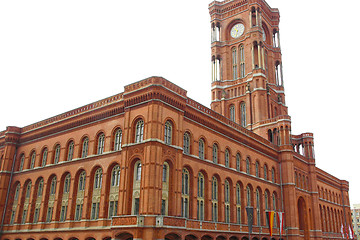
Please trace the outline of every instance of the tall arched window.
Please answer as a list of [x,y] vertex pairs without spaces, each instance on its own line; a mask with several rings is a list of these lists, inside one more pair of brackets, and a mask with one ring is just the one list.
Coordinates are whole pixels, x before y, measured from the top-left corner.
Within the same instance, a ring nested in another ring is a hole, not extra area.
[[185,167],[182,172],[182,189],[181,208],[181,216],[187,218],[189,217],[189,186],[190,176],[189,172]]
[[137,121],[135,129],[135,143],[139,143],[143,141],[144,127],[144,121],[141,119]]
[[43,167],[46,166],[47,162],[48,150],[46,147],[43,151],[42,158],[42,162],[41,166]]
[[268,169],[266,163],[264,166],[264,179],[267,180],[268,178],[267,173],[268,175]]
[[199,141],[199,157],[200,159],[204,159],[205,157],[205,153],[204,155],[205,151],[204,153],[205,147],[204,141],[205,140],[201,139]]
[[75,221],[79,221],[82,219],[82,215],[85,191],[86,176],[86,172],[84,171],[82,171],[79,176],[78,184],[78,188],[76,198],[76,202],[75,215],[74,219]]
[[169,193],[169,164],[166,162],[165,161],[163,165],[162,176],[162,192],[161,211],[161,215],[168,215],[168,211]]
[[252,203],[251,196],[251,190],[249,186],[247,186],[246,191],[247,206],[251,206],[251,201]]
[[134,177],[133,186],[132,205],[132,214],[134,215],[138,215],[140,212],[140,194],[141,176],[141,162],[139,159],[134,165]]
[[204,221],[204,202],[205,204],[204,196],[204,192],[205,192],[204,188],[204,184],[205,182],[204,177],[202,173],[199,173],[198,176],[198,187],[197,204],[197,210],[198,208],[197,214],[198,220]]
[[82,142],[82,146],[81,157],[83,158],[87,157],[88,153],[89,138],[87,137],[85,137]]
[[212,155],[213,164],[214,163],[218,163],[218,146],[215,144],[213,144]]
[[69,172],[65,178],[64,182],[63,193],[61,205],[60,216],[60,222],[62,222],[66,220],[67,213],[68,207],[69,196],[70,188],[71,176]]
[[250,174],[250,159],[248,158],[246,158],[246,173],[249,174]]
[[218,183],[217,178],[213,177],[212,180],[212,221],[218,221]]
[[34,150],[31,155],[31,158],[30,169],[33,169],[35,165],[36,156],[36,152]]
[[241,165],[241,157],[239,153],[237,153],[236,158],[236,170],[239,171],[240,171]]
[[101,193],[102,183],[102,175],[103,173],[101,168],[99,168],[95,171],[94,178],[93,186],[92,199],[91,218],[91,220],[95,220],[99,218],[100,202]]
[[237,78],[237,59],[238,61],[237,51],[236,47],[233,47],[232,50],[232,68],[233,76],[233,80],[236,80]]
[[255,173],[256,177],[259,177],[259,163],[260,162],[256,161],[255,168]]
[[20,183],[18,183],[15,188],[15,190],[13,202],[11,212],[10,220],[10,224],[14,224],[14,222],[17,210],[19,196],[20,188]]
[[273,183],[277,182],[276,181],[275,173],[275,169],[273,167],[271,170],[271,178]]
[[61,149],[60,144],[57,144],[55,147],[54,162],[53,160],[54,164],[57,164],[59,162],[60,156],[60,151]]
[[228,181],[226,179],[225,182],[224,186],[225,206],[225,222],[228,223],[230,222],[230,186]]
[[32,183],[30,180],[26,186],[25,199],[23,206],[23,211],[22,215],[21,224],[25,224],[27,216],[27,214],[29,210],[31,190]]
[[246,125],[246,106],[245,102],[241,102],[240,106],[241,120],[241,125],[242,127],[246,127],[247,123]]
[[164,140],[165,144],[171,145],[172,143],[172,123],[170,121],[166,121],[164,131]]
[[74,147],[74,142],[72,141],[70,142],[69,142],[67,151],[68,151],[67,157],[67,161],[71,161],[73,159]]
[[51,181],[50,184],[49,196],[48,200],[47,209],[46,218],[46,222],[50,222],[52,221],[55,201],[55,197],[57,181],[57,177],[55,176],[53,176]]
[[256,189],[256,207],[257,221],[257,225],[260,226],[261,224],[261,218],[260,203],[260,193],[258,189]]
[[25,156],[23,153],[20,158],[19,172],[20,171],[22,171],[24,167]]
[[121,129],[117,129],[114,136],[114,151],[118,151],[121,150],[122,136],[122,131]]
[[42,197],[44,184],[44,180],[42,178],[38,181],[37,186],[36,200],[35,207],[33,221],[33,223],[37,223],[39,219],[39,215],[41,207],[42,201]]
[[239,51],[240,67],[240,77],[243,78],[244,78],[246,74],[245,73],[245,60],[244,47],[245,46],[241,45],[239,47]]
[[183,152],[186,154],[190,154],[190,136],[188,132],[185,132],[183,140]]
[[230,120],[235,122],[235,106],[233,105],[231,105],[229,109],[229,116]]
[[[269,211],[270,210],[269,207],[269,196],[267,191],[266,190],[264,194],[265,208],[265,212]],[[268,218],[266,216],[266,226],[269,226]]]
[[[277,208],[276,205],[277,207],[276,196],[275,191],[272,195],[273,208],[273,212],[274,210],[276,213]],[[277,215],[274,215],[274,227],[278,226],[277,225],[277,221],[276,223],[277,218],[275,216]]]
[[230,153],[228,149],[226,149],[225,152],[225,166],[228,167],[229,167],[230,157]]
[[240,224],[241,222],[241,188],[239,183],[237,183],[236,186],[236,207],[237,223]]
[[102,134],[99,134],[97,141],[97,154],[103,154],[104,150],[105,137],[104,133],[100,133]]
[[115,165],[112,169],[111,174],[111,183],[109,197],[109,202],[108,217],[110,218],[117,215],[118,201],[119,188],[120,176],[120,167],[119,165]]

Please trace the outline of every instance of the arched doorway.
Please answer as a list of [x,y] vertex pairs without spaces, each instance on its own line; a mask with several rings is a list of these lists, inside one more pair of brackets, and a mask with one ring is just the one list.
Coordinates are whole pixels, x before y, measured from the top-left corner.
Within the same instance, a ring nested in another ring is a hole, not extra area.
[[309,239],[309,231],[307,213],[306,208],[306,204],[304,198],[300,197],[299,197],[297,205],[298,209],[298,219],[300,234],[301,236],[303,232],[304,238],[305,239]]
[[185,240],[196,240],[199,239],[195,236],[191,234],[190,234],[186,236],[185,235]]
[[123,233],[122,233],[116,236],[116,239],[121,240],[133,240],[133,235],[129,233],[125,232]]
[[181,240],[181,238],[178,234],[172,233],[168,233],[170,234],[165,235],[165,240]]

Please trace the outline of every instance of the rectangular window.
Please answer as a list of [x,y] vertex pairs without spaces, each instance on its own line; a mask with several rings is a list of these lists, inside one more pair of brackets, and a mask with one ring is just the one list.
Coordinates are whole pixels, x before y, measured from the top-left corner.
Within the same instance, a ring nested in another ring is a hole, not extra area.
[[39,210],[41,209],[37,208],[36,207],[34,214],[34,216],[33,223],[37,223],[38,222],[39,214]]
[[53,207],[48,207],[47,215],[46,222],[51,222],[52,221]]
[[139,213],[139,198],[135,198],[134,201],[134,215],[138,215]]
[[92,203],[92,208],[91,219],[94,220],[98,219],[99,215],[99,203]]
[[26,220],[27,212],[27,210],[23,210],[23,212],[21,224],[25,224]]
[[11,213],[10,224],[13,224],[14,223],[16,211],[14,210],[13,209]]
[[61,209],[60,218],[60,222],[62,222],[66,220],[67,206],[62,206]]
[[161,215],[166,215],[166,201],[167,200],[163,199],[162,200]]

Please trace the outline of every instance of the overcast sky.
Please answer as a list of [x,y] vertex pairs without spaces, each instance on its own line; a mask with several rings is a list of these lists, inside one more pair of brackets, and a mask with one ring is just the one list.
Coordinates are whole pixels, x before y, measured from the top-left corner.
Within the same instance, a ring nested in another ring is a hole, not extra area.
[[[180,1],[162,0],[135,0],[131,1],[117,0],[98,1],[90,0],[33,1],[21,0],[5,0],[0,2],[0,132],[8,126],[22,127],[124,91],[124,85],[152,76],[161,76],[187,90],[190,98],[210,107],[210,20],[208,9],[209,0],[184,0]],[[286,0],[267,0],[272,8],[279,8],[281,17],[280,30],[286,100],[292,120],[292,133],[313,132],[315,136],[316,166],[339,178],[350,181],[350,204],[360,203],[359,179],[360,159],[357,153],[360,133],[359,126],[360,78],[358,73],[360,52],[358,34],[359,21],[356,10],[360,8],[360,1],[354,0],[333,1],[315,0],[290,1]]]

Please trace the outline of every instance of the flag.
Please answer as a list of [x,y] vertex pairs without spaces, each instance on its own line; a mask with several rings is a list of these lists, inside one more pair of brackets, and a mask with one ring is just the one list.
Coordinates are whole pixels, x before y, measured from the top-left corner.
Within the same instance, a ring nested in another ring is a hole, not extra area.
[[284,229],[284,212],[277,212],[277,218],[279,226],[279,231],[280,235],[283,235]]
[[343,223],[341,226],[341,230],[342,238],[344,238],[345,237],[344,232],[344,228]]
[[354,235],[352,227],[349,225],[349,235],[350,239],[353,239],[354,237]]
[[249,206],[247,206],[246,209],[247,217],[248,221],[248,225],[249,233],[250,234],[252,233],[253,217],[253,207]]
[[266,216],[268,220],[269,226],[269,230],[270,236],[272,236],[273,230],[274,217],[275,213],[274,211],[266,211]]

